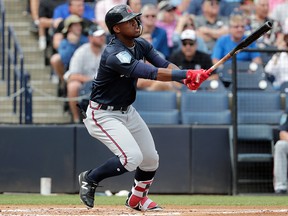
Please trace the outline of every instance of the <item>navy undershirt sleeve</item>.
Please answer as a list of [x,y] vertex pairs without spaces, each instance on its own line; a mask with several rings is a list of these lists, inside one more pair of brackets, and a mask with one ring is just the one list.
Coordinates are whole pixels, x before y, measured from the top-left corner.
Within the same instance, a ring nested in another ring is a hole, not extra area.
[[149,64],[147,64],[141,61],[139,61],[130,75],[132,77],[137,78],[141,78],[155,80],[157,78],[158,68],[155,67]]

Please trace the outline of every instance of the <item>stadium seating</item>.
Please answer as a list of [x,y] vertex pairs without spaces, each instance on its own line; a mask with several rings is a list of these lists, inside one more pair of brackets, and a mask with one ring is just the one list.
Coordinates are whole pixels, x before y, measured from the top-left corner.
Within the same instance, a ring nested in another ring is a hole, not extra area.
[[[223,84],[220,80],[205,80],[200,86],[197,91],[201,91],[214,92],[223,92],[223,91],[227,92],[227,90]],[[186,90],[189,91],[191,90],[187,90],[187,88],[186,87]]]
[[238,99],[238,124],[265,124],[278,125],[281,117],[284,111],[281,107],[281,99],[280,92],[274,92],[252,91],[239,91],[237,95]]
[[[237,173],[237,187],[239,191],[246,192],[252,192],[251,189],[256,190],[258,188],[254,185],[261,184],[267,185],[261,189],[265,189],[272,190],[273,170],[273,150],[274,148],[273,131],[272,127],[269,125],[262,124],[260,125],[238,125],[237,130],[237,148],[236,150],[233,141],[233,131],[232,126],[229,131],[230,142],[230,146],[232,166],[232,171],[234,174]],[[234,158],[234,154],[236,151],[236,158]],[[265,192],[263,191],[253,191],[256,192]],[[234,162],[238,164],[235,166]]]
[[[272,85],[266,78],[265,72],[263,66],[259,65],[254,68],[254,69],[250,66],[251,62],[247,62],[239,61],[236,66],[237,70],[237,89],[240,90],[261,90],[270,91],[274,90]],[[231,62],[230,62],[223,64],[223,67],[218,70],[220,81],[221,79],[227,88],[232,89],[233,85],[232,76],[232,71],[233,67]]]
[[288,93],[288,81],[284,82],[280,85],[280,92],[286,94]]
[[179,111],[177,107],[177,96],[176,92],[170,91],[137,91],[136,99],[133,105],[147,124],[179,124]]
[[229,108],[229,100],[227,91],[219,92],[211,92],[203,91],[191,92],[182,92],[181,99],[181,120],[182,124],[189,124],[212,125],[222,125],[231,124],[231,112]]

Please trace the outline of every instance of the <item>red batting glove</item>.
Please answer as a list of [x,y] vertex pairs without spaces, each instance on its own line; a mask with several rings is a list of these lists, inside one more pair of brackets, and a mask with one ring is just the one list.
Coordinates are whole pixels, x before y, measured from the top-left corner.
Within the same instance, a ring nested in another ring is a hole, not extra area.
[[186,79],[184,80],[184,84],[191,90],[197,90],[202,83],[203,82],[209,77],[210,73],[207,73],[206,70],[202,69],[198,70],[188,70],[186,75]]

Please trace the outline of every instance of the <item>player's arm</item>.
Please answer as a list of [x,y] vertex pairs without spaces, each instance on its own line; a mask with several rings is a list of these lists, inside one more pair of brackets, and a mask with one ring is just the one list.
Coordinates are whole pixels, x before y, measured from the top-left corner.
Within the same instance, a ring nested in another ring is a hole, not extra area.
[[194,90],[198,89],[201,84],[208,78],[210,74],[207,73],[206,70],[201,69],[197,70],[182,70],[176,69],[162,68],[158,68],[156,79],[156,80],[163,81],[174,81],[185,84],[190,90]]
[[161,81],[175,81],[186,85],[189,89],[194,90],[196,90],[201,84],[204,81],[208,78],[210,74],[207,74],[205,70],[201,69],[202,70],[180,70],[179,67],[172,63],[160,57],[158,53],[155,51],[151,45],[146,44],[144,47],[147,48],[147,52],[145,56],[149,62],[153,65],[158,68],[156,72],[158,74],[150,77],[155,77],[154,79]]
[[192,90],[196,90],[200,86],[202,82],[208,78],[210,74],[206,73],[206,71],[202,69],[200,70],[181,70],[175,65],[165,60],[158,55],[154,55],[153,64],[154,65],[148,64],[141,60],[137,60],[134,58],[129,58],[129,53],[125,51],[121,51],[122,55],[128,57],[124,59],[119,57],[119,53],[116,55],[110,55],[105,64],[110,66],[109,67],[118,72],[126,77],[140,78],[163,81],[174,81],[184,83],[188,88]]
[[199,70],[180,70],[177,66],[173,64],[168,62],[168,63],[165,68],[161,67],[158,68],[153,66],[149,64],[145,64],[144,62],[138,61],[138,63],[137,61],[133,70],[130,74],[131,77],[135,77],[140,78],[156,80],[161,81],[175,81],[186,85],[189,89],[194,90],[198,89],[202,82],[203,82],[208,78],[210,74],[206,73],[206,70],[201,69]]

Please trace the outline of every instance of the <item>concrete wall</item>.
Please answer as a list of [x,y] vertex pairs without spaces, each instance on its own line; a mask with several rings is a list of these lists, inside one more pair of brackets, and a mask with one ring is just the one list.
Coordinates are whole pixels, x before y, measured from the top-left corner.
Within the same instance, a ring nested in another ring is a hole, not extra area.
[[[83,125],[55,126],[20,126],[16,125],[8,126],[0,126],[0,192],[40,192],[40,177],[52,177],[52,193],[78,193],[78,174],[84,170],[91,169],[103,163],[109,158],[113,156],[111,152],[102,144],[97,140],[90,136]],[[149,127],[154,138],[158,152],[160,156],[160,166],[156,174],[154,183],[151,189],[151,193],[213,194],[231,194],[231,173],[229,149],[228,127],[223,126],[219,127],[213,126],[152,126]],[[112,192],[116,192],[120,190],[130,190],[133,183],[133,178],[134,172],[107,179],[100,183],[103,187],[97,189],[97,191],[111,190]]]

